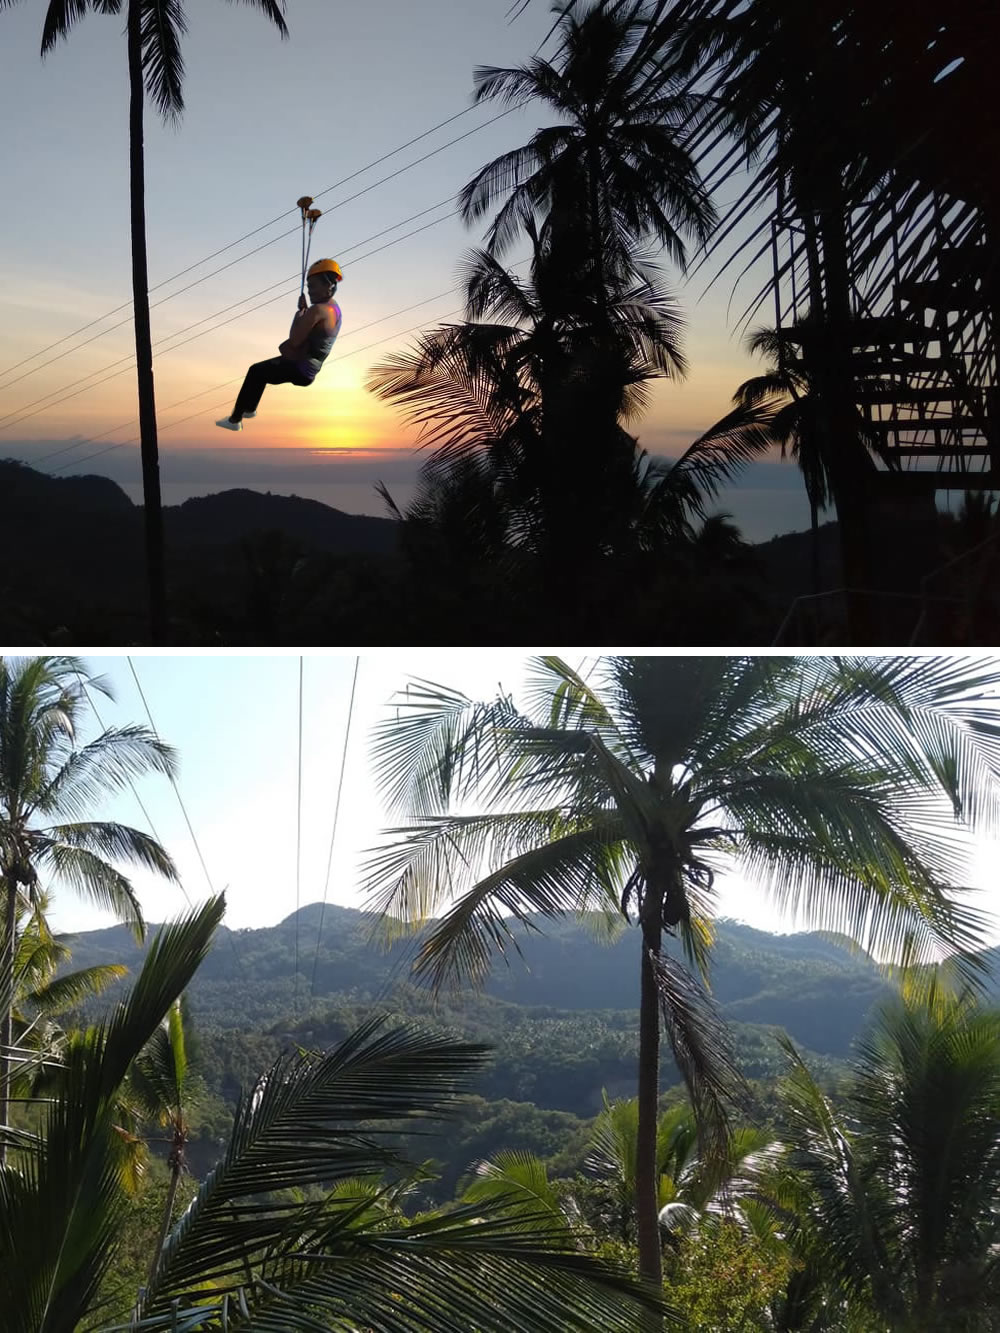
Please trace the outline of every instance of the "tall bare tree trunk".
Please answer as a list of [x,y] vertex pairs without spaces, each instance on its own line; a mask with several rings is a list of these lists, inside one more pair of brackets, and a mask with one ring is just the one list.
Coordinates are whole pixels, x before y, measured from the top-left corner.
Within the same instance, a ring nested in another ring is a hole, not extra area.
[[873,575],[868,516],[873,468],[864,454],[858,434],[850,360],[849,326],[851,318],[849,263],[843,201],[825,211],[820,227],[826,290],[826,344],[822,368],[824,411],[829,437],[829,474],[837,512],[845,584],[848,589],[848,631],[851,644],[862,645],[873,642],[871,609],[865,592],[871,585]]
[[[658,1289],[662,1287],[662,1256],[658,1216],[656,1153],[658,1097],[659,1091],[659,994],[653,959],[659,956],[662,938],[660,901],[652,901],[643,913],[639,1032],[638,1111],[635,1202],[640,1275]],[[659,1317],[651,1315],[642,1329],[658,1330],[663,1326]]]
[[[17,880],[15,873],[9,873],[2,878],[5,896],[4,926],[2,964],[2,986],[5,993],[2,1016],[0,1020],[0,1127],[7,1128],[9,1121],[12,1033],[13,978],[16,952],[15,930],[16,922]],[[7,1149],[5,1140],[0,1142],[0,1167],[6,1166]]]
[[171,1178],[156,1246],[152,1260],[146,1287],[151,1287],[158,1267],[164,1245],[170,1226],[176,1193],[182,1169],[182,1165],[175,1149],[171,1156]]
[[134,318],[143,491],[150,634],[152,644],[166,644],[167,636],[163,529],[161,502],[149,308],[144,196],[143,113],[144,99],[139,0],[128,0],[127,36],[130,100],[130,178],[131,234]]

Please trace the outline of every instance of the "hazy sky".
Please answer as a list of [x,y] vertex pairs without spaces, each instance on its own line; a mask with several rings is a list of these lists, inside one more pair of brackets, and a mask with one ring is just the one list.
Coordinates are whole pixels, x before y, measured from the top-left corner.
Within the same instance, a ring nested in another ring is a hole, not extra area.
[[[203,900],[210,888],[227,888],[227,923],[233,927],[271,925],[324,895],[355,660],[353,656],[308,654],[303,663],[303,724],[300,876],[296,893],[299,658],[292,654],[244,656],[216,653],[211,656],[133,656],[132,661],[159,735],[180,751],[179,789],[207,868],[207,877],[168,779],[150,775],[136,786],[156,833],[181,868],[184,886],[193,901]],[[361,907],[359,866],[387,822],[368,771],[372,727],[387,716],[387,701],[413,677],[459,688],[472,698],[491,698],[500,686],[519,697],[528,652],[402,648],[360,657],[327,896],[329,902]],[[115,703],[94,696],[104,725],[149,722],[126,657],[87,657],[92,674],[104,674],[115,689]],[[733,875],[720,882],[720,913],[772,931],[795,927],[777,916],[759,892]],[[149,921],[159,921],[185,910],[184,892],[151,877],[130,871]],[[64,891],[55,893],[54,921],[60,930],[93,929],[112,920]],[[127,791],[94,814],[149,829],[133,794]],[[972,883],[995,887],[995,848],[983,849]],[[596,649],[572,648],[560,652],[574,667],[593,665]]]
[[[190,453],[211,451],[212,470],[224,477],[227,457],[245,464],[244,449],[317,449],[320,463],[337,468],[336,452],[409,448],[413,438],[397,415],[364,390],[364,377],[372,363],[412,341],[406,331],[457,315],[459,262],[482,233],[466,231],[454,216],[365,258],[368,253],[448,214],[455,194],[485,161],[527,140],[543,119],[531,108],[480,129],[501,107],[480,107],[376,167],[370,163],[470,105],[474,66],[527,61],[552,23],[546,0],[533,0],[521,18],[509,22],[507,0],[428,0],[416,8],[402,0],[360,6],[328,0],[289,0],[287,43],[251,6],[206,0],[187,6],[185,116],[173,129],[146,108],[146,197],[151,289],[193,264],[193,271],[151,292],[154,303],[286,232],[292,233],[152,310],[157,398],[165,485],[187,483]],[[38,56],[45,2],[28,0],[0,15],[0,106],[9,129],[0,157],[6,190],[0,280],[0,453],[39,460],[73,440],[93,440],[41,464],[56,469],[137,434],[130,306],[126,49],[122,19],[89,13],[43,62]],[[226,436],[212,422],[229,409],[247,363],[275,354],[295,308],[301,239],[295,199],[305,192],[325,211],[314,233],[313,257],[330,254],[342,262],[344,326],[334,353],[314,387],[268,389],[260,417],[239,435]],[[694,370],[685,384],[661,384],[638,434],[651,452],[676,452],[727,410],[731,392],[753,368],[730,329],[755,288],[748,279],[727,315],[728,280],[700,299],[709,270],[685,285],[671,275],[690,323],[686,347]],[[131,444],[84,467],[118,477],[138,450]],[[175,343],[273,297],[280,299],[170,353]],[[36,353],[121,304],[125,309],[38,358]],[[200,260],[289,210],[288,214],[211,262]],[[375,188],[367,188],[460,135],[469,136]],[[112,378],[92,389],[87,376],[105,367]],[[385,458],[368,464],[372,482],[392,461]],[[61,404],[45,398],[84,390]]]

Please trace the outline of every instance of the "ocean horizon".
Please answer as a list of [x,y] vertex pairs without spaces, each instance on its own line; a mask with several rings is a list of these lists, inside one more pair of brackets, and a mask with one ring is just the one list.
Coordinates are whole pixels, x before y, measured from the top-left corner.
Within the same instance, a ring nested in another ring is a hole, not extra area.
[[[751,464],[740,481],[726,488],[707,506],[709,513],[729,513],[747,541],[758,543],[788,532],[807,530],[809,526],[809,506],[796,467],[780,463]],[[179,505],[190,499],[232,489],[242,489],[314,500],[349,514],[389,517],[386,506],[374,489],[374,480],[316,480],[299,477],[280,478],[270,469],[262,480],[246,475],[179,481],[161,480],[161,492],[164,505]],[[416,482],[408,477],[387,478],[388,491],[402,510],[415,494]],[[134,503],[142,504],[142,481],[115,479]]]

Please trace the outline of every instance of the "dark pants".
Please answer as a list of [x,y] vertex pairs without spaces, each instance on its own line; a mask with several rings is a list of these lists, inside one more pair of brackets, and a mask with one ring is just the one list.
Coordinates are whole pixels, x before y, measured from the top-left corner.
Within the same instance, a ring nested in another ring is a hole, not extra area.
[[312,378],[303,373],[295,363],[283,357],[279,356],[249,366],[230,419],[238,422],[244,413],[256,411],[265,387],[271,385],[290,383],[300,387],[306,387],[312,383]]

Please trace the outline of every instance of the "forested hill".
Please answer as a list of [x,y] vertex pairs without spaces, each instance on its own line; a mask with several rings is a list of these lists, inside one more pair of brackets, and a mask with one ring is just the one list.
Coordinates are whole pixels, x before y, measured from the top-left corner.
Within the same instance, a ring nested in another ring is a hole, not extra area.
[[[398,984],[408,980],[408,946],[398,945],[386,952],[370,942],[372,917],[353,909],[313,904],[294,914],[275,927],[231,932],[223,928],[191,988],[192,1007],[201,1020],[217,1027],[262,1027],[301,1012],[329,1008],[330,1001],[355,1006],[397,1002]],[[818,934],[772,935],[726,921],[720,923],[714,954],[713,991],[724,1015],[734,1023],[781,1026],[800,1044],[822,1054],[843,1058],[884,986],[873,967]],[[522,956],[512,946],[507,960],[497,963],[485,994],[528,1010],[592,1011],[636,1009],[638,1000],[638,933],[632,929],[608,944],[582,923],[546,922],[538,933],[513,928]],[[125,928],[117,927],[76,935],[71,941],[73,968],[104,962],[137,963],[141,951]],[[298,938],[299,982],[295,982],[296,934]],[[322,915],[322,937],[317,955],[316,944]]]

